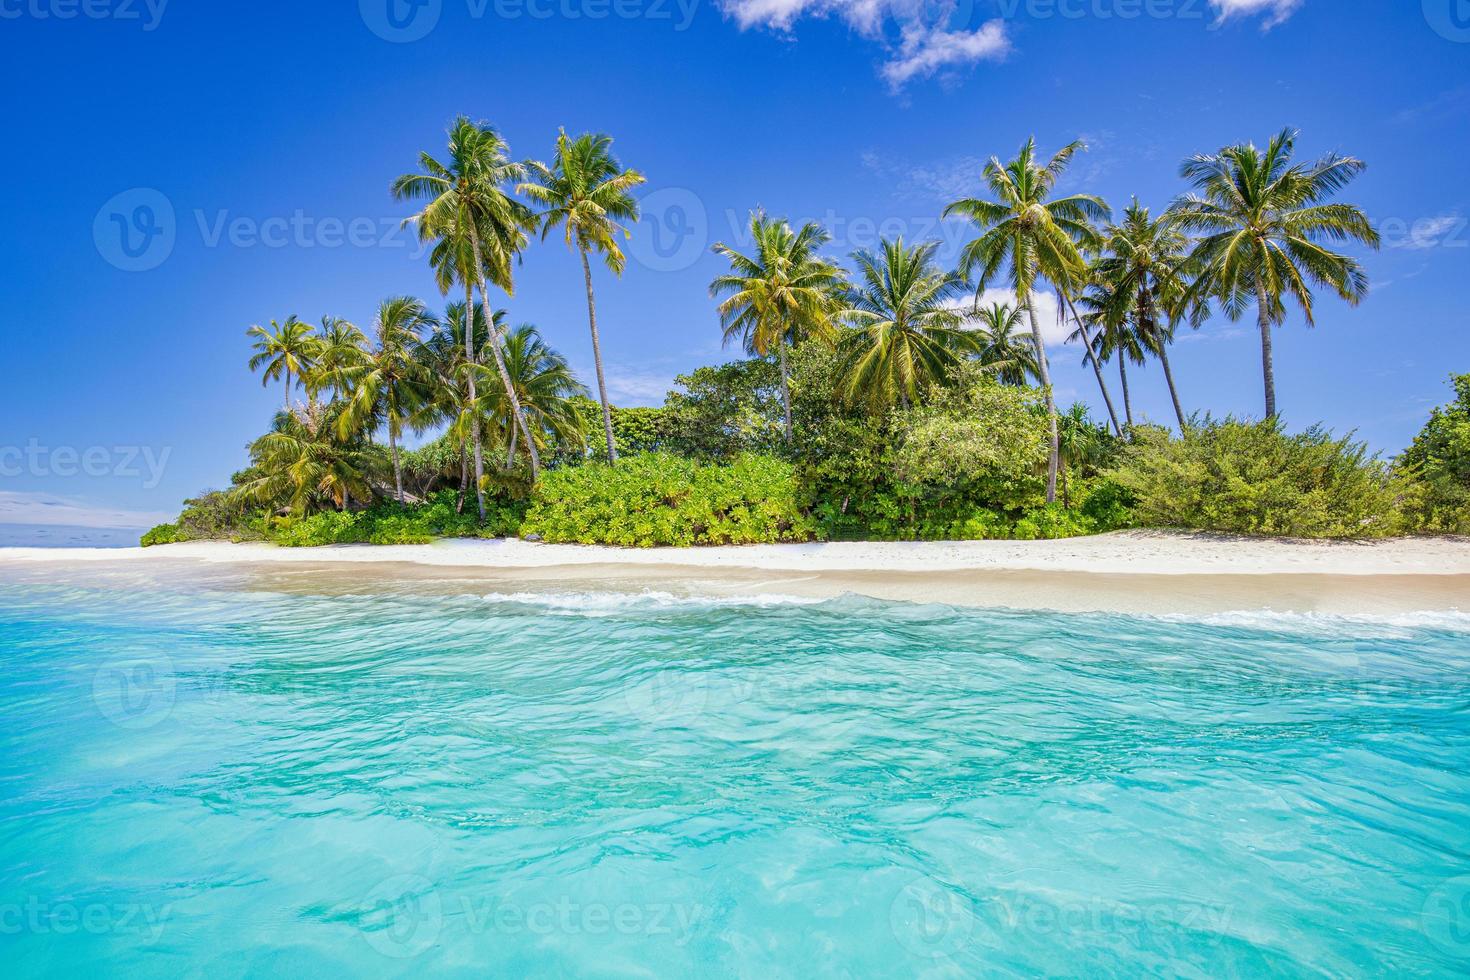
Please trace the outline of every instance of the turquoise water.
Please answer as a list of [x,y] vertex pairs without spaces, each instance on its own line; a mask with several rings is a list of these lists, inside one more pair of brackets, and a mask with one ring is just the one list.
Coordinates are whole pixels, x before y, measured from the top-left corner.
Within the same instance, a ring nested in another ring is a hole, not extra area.
[[0,962],[9,976],[678,976],[1269,975],[1463,975],[1470,959],[1470,627],[1453,616],[1374,621],[1242,616],[1199,621],[974,611],[869,601],[713,603],[660,595],[474,595],[466,584],[314,589],[305,578],[252,579],[215,571],[161,577],[112,566],[74,572],[0,570],[0,693]]

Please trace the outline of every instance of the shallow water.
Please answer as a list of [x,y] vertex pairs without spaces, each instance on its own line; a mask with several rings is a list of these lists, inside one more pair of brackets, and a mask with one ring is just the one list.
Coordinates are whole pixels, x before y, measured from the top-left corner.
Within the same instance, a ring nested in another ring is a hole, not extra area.
[[660,594],[451,595],[363,581],[359,595],[325,595],[225,572],[0,571],[0,704],[0,960],[11,975],[257,975],[942,976],[1063,974],[1463,974],[1470,965],[1470,629],[1458,616],[1388,620],[1237,616],[1193,620],[992,612],[860,600],[713,602]]

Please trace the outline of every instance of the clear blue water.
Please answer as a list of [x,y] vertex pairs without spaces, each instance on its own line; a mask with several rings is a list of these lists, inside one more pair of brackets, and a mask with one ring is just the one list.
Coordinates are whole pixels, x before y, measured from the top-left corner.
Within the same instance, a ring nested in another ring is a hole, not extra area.
[[147,528],[102,528],[45,524],[17,524],[0,522],[0,547],[95,548],[127,548],[136,547]]
[[716,604],[652,595],[480,596],[464,585],[312,587],[306,577],[270,579],[196,570],[163,579],[119,567],[72,572],[0,570],[0,962],[8,976],[594,976],[1353,975],[1464,975],[1470,959],[1470,635],[1456,618],[1393,621],[1225,617],[1202,621],[973,611],[848,599],[820,603]]

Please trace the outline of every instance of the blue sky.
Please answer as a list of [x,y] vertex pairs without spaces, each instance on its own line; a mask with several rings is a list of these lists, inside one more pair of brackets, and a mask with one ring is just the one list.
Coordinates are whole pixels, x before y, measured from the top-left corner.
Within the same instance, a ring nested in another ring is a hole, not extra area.
[[[275,317],[341,315],[366,326],[379,299],[404,292],[442,303],[387,185],[424,150],[442,150],[445,126],[459,112],[493,123],[520,157],[547,157],[557,129],[608,131],[623,161],[647,174],[646,209],[622,280],[596,273],[605,356],[616,400],[654,405],[677,372],[726,358],[706,284],[720,268],[707,245],[742,238],[749,208],[825,222],[841,254],[891,234],[943,240],[952,258],[964,229],[936,221],[944,202],[977,189],[980,165],[1035,134],[1046,151],[1081,135],[1092,145],[1066,181],[1122,207],[1132,195],[1159,209],[1183,189],[1176,172],[1184,156],[1298,126],[1304,156],[1335,150],[1364,157],[1370,169],[1345,195],[1383,227],[1386,248],[1364,257],[1374,291],[1358,309],[1323,296],[1312,332],[1295,316],[1276,336],[1280,408],[1291,424],[1353,429],[1381,452],[1398,452],[1447,393],[1449,373],[1469,370],[1470,193],[1464,180],[1470,130],[1470,4],[1457,0],[968,0],[943,5],[887,0],[368,0],[302,4],[143,0],[0,0],[7,201],[0,238],[6,378],[0,397],[0,522],[146,523],[202,488],[223,486],[281,398],[246,371],[246,327]],[[1260,413],[1259,344],[1249,325],[1219,320],[1180,341],[1173,359],[1187,410]],[[533,322],[590,377],[586,315],[577,262],[555,239],[527,251],[509,307],[514,320]],[[1073,349],[1053,353],[1060,400],[1098,402],[1095,383]],[[1153,419],[1170,419],[1161,374],[1155,366],[1133,377],[1138,407]]]

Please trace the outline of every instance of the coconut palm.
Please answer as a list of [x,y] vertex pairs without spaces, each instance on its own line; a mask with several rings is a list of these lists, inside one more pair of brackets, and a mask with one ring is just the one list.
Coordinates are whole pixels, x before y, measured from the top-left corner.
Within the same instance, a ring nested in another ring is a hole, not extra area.
[[[494,129],[460,116],[449,130],[449,161],[443,164],[426,152],[420,154],[421,173],[406,174],[393,181],[392,190],[398,200],[426,200],[424,208],[406,221],[417,226],[423,240],[437,240],[431,259],[441,291],[446,292],[456,280],[464,285],[467,305],[473,305],[473,289],[479,286],[485,319],[490,320],[489,282],[511,293],[513,258],[524,246],[531,218],[528,208],[505,193],[505,188],[524,176],[524,167],[508,159],[508,146]],[[506,397],[514,399],[497,336],[493,331],[487,337]],[[484,518],[482,451],[477,433],[472,440],[480,517]],[[467,362],[475,362],[474,331],[465,332]],[[531,450],[533,482],[539,471],[539,457]],[[473,377],[469,378],[471,401],[475,396]]]
[[313,366],[319,353],[319,344],[312,327],[292,314],[282,325],[271,319],[269,329],[254,324],[247,331],[247,337],[253,338],[253,354],[248,362],[251,372],[263,369],[262,385],[284,377],[284,409],[289,412],[291,408],[291,390],[294,378],[302,378]]
[[[477,385],[477,397],[471,398],[469,387],[485,372],[468,370],[467,350],[475,351],[476,366],[487,368],[488,328],[481,308],[471,301],[449,303],[442,319],[437,320],[414,356],[432,380],[426,398],[416,409],[410,425],[417,429],[446,425],[446,437],[459,447],[461,460],[460,509],[471,483],[471,442],[481,440],[496,429],[486,414],[485,394],[502,389],[489,377],[489,389]],[[505,310],[492,312],[498,330],[503,322]],[[467,341],[465,334],[467,319],[472,325],[474,336]],[[486,447],[486,439],[481,445],[481,457]]]
[[1124,213],[1124,220],[1106,229],[1104,251],[1092,269],[1093,279],[1105,283],[1117,313],[1131,324],[1145,350],[1160,359],[1181,432],[1187,423],[1167,352],[1177,326],[1187,315],[1196,326],[1207,316],[1207,308],[1198,296],[1191,305],[1184,302],[1189,293],[1188,266],[1189,241],[1168,215],[1156,219],[1135,199]]
[[968,313],[953,303],[968,287],[958,274],[941,271],[933,259],[939,243],[927,242],[910,247],[900,239],[882,240],[879,252],[864,250],[853,254],[858,273],[856,286],[845,296],[845,306],[837,315],[854,328],[840,342],[841,391],[849,401],[864,401],[873,406],[908,405],[925,389],[946,379],[955,365],[976,348],[973,333],[962,328]]
[[1089,287],[1078,300],[1084,311],[1080,317],[1079,324],[1071,339],[1078,337],[1081,331],[1089,327],[1096,331],[1096,345],[1090,345],[1086,358],[1106,362],[1117,356],[1127,426],[1131,429],[1135,424],[1131,404],[1131,394],[1126,369],[1127,362],[1143,365],[1151,348],[1136,320],[1136,314],[1120,301],[1110,284],[1099,282]]
[[713,251],[730,261],[732,272],[716,277],[709,286],[712,297],[725,297],[718,308],[726,345],[738,339],[749,353],[762,357],[778,356],[786,442],[790,444],[794,438],[787,350],[808,339],[832,339],[836,329],[832,319],[839,305],[837,296],[844,283],[840,268],[815,254],[831,237],[817,223],[808,223],[795,231],[785,219],[770,219],[759,209],[750,215],[753,248],[749,256],[724,243],[715,243]]
[[583,269],[594,361],[610,462],[617,462],[612,420],[602,361],[589,252],[599,252],[607,268],[619,277],[625,266],[625,257],[616,240],[619,234],[629,238],[630,233],[620,222],[637,222],[640,209],[629,191],[646,180],[637,170],[624,169],[611,152],[612,137],[602,134],[585,134],[570,140],[563,129],[558,136],[555,156],[550,164],[532,161],[528,165],[530,180],[518,186],[518,191],[544,206],[538,217],[544,239],[554,228],[563,228],[567,245],[578,252]]
[[[559,445],[586,444],[582,415],[577,411],[571,399],[588,397],[588,391],[574,376],[565,357],[546,345],[534,325],[522,324],[504,334],[506,364],[518,397],[519,410],[525,415],[529,430],[538,437],[554,441]],[[504,417],[509,440],[506,462],[507,469],[513,466],[520,429],[512,424],[503,398],[495,398],[497,414]]]
[[1100,390],[1113,432],[1119,436],[1123,433],[1110,392],[1102,373],[1098,352],[1086,320],[1078,311],[1072,295],[1078,287],[1074,284],[1067,287],[1057,287],[1056,294],[1060,320],[1063,308],[1070,313],[1075,328],[1068,341],[1081,340],[1084,348],[1084,362],[1091,365]]
[[382,468],[381,451],[365,443],[356,432],[344,433],[338,424],[344,403],[312,404],[299,412],[283,411],[277,414],[270,432],[251,443],[249,477],[230,491],[235,500],[260,506],[285,507],[298,514],[328,501],[345,512],[354,499],[366,503],[372,500],[372,485]]
[[1038,162],[1034,138],[1023,145],[1016,159],[1004,164],[993,156],[982,172],[993,199],[966,198],[947,205],[942,216],[960,216],[972,221],[981,233],[961,251],[961,272],[968,276],[977,274],[980,289],[1006,269],[1019,306],[1027,311],[1036,348],[1036,358],[1048,414],[1050,445],[1046,500],[1055,501],[1058,460],[1057,416],[1045,346],[1036,313],[1034,293],[1040,279],[1066,291],[1085,277],[1084,249],[1095,248],[1099,237],[1091,222],[1107,219],[1108,209],[1101,199],[1084,193],[1052,198],[1056,182],[1077,152],[1086,148],[1080,140],[1065,146],[1045,164]]
[[1377,249],[1381,238],[1358,206],[1327,201],[1365,169],[1363,161],[1331,153],[1311,164],[1291,162],[1299,132],[1288,127],[1273,137],[1263,151],[1251,143],[1227,147],[1214,154],[1194,156],[1182,164],[1181,173],[1197,190],[1176,200],[1170,214],[1184,230],[1204,233],[1191,254],[1200,274],[1190,295],[1218,296],[1228,316],[1237,320],[1254,298],[1261,341],[1266,417],[1277,415],[1271,328],[1284,321],[1288,296],[1297,301],[1309,327],[1314,325],[1313,286],[1332,289],[1349,304],[1357,305],[1368,292],[1368,277],[1358,262],[1327,247],[1326,243],[1355,241]]
[[997,302],[975,308],[977,353],[979,363],[993,368],[999,381],[1003,384],[1022,387],[1031,380],[1039,377],[1039,367],[1036,360],[1036,348],[1032,336],[1016,333],[1022,326],[1024,310],[1003,302]]
[[323,316],[318,342],[317,359],[306,377],[306,384],[313,397],[329,388],[339,395],[346,391],[346,373],[363,362],[368,345],[367,338],[359,328],[347,320],[332,316]]
[[425,375],[415,355],[421,341],[420,332],[433,324],[429,314],[420,301],[401,295],[382,301],[375,319],[373,345],[360,364],[345,372],[346,392],[344,408],[338,422],[339,434],[345,438],[350,432],[361,431],[373,420],[381,418],[387,429],[398,504],[404,503],[399,442],[404,427],[427,397]]

